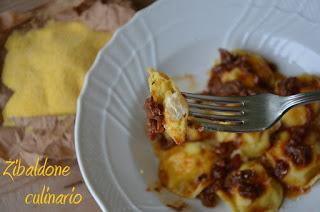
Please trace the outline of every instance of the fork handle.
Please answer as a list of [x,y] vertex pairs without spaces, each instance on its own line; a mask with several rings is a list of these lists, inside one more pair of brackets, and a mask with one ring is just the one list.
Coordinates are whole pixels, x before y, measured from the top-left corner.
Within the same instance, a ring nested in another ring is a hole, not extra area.
[[317,101],[320,101],[320,91],[313,91],[315,92],[302,93],[294,95],[288,96],[286,97],[285,106],[286,109],[289,108],[293,107],[298,105],[305,104]]

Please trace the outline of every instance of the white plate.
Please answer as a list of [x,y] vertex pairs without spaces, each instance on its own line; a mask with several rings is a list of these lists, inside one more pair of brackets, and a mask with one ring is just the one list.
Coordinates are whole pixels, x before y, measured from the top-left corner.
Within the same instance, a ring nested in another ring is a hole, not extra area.
[[[159,201],[166,197],[172,201],[177,198],[164,195],[160,197],[156,193],[146,192],[146,187],[157,180],[157,163],[144,129],[146,120],[143,105],[144,101],[148,94],[145,71],[147,67],[154,67],[166,71],[171,77],[187,73],[196,75],[198,81],[196,91],[206,87],[207,73],[214,59],[218,57],[217,50],[220,46],[228,49],[241,48],[256,51],[277,64],[285,74],[293,75],[305,72],[320,74],[320,37],[319,20],[320,2],[316,0],[275,0],[271,1],[259,0],[196,0],[159,0],[155,4],[139,13],[124,27],[117,31],[111,42],[101,50],[87,77],[79,99],[75,133],[77,156],[84,179],[95,199],[103,210],[118,211],[165,211],[169,210]],[[310,192],[296,200],[286,200],[280,211],[303,211],[314,212],[319,211],[320,186],[314,186]],[[223,203],[213,209],[203,208],[198,200],[189,201],[192,211],[229,211]]]

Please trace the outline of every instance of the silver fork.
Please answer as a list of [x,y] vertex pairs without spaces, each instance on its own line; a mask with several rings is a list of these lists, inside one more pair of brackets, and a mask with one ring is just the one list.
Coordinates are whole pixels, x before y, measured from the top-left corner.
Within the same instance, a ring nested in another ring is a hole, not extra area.
[[304,93],[288,96],[279,96],[272,94],[261,94],[253,96],[240,97],[236,96],[228,97],[210,96],[183,92],[183,94],[186,98],[189,106],[189,115],[198,121],[206,129],[212,131],[244,132],[261,131],[271,127],[276,122],[291,108],[298,105],[305,104],[317,101],[320,101],[320,91]]

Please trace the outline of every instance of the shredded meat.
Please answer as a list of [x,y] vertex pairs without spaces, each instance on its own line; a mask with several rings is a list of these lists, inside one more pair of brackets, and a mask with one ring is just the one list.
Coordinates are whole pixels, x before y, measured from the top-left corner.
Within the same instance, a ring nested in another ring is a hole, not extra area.
[[219,160],[214,166],[211,173],[211,176],[213,180],[213,184],[212,185],[215,190],[223,190],[225,189],[224,184],[226,178],[228,173],[227,165],[225,160]]
[[246,69],[250,69],[250,67],[247,63],[245,57],[241,57],[236,55],[234,55],[228,51],[223,49],[219,49],[220,55],[220,60],[221,60],[220,64],[214,67],[210,70],[214,73],[210,79],[208,85],[209,93],[212,94],[221,96],[225,96],[238,95],[245,96],[249,95],[249,93],[239,81],[235,81],[224,83],[223,84],[220,78],[220,73],[222,72],[229,71],[236,67],[240,67]]
[[164,121],[164,116],[163,112],[164,110],[162,105],[155,102],[152,97],[146,99],[144,106],[147,116],[148,122],[148,126],[149,136],[151,140],[153,140],[157,137],[156,136],[164,132],[164,125],[163,127]]
[[240,168],[241,165],[243,161],[242,162],[241,158],[239,154],[237,154],[231,158],[228,162],[229,162],[228,165],[228,169],[231,171],[235,170],[239,168]]
[[202,204],[207,207],[215,207],[217,203],[216,201],[216,197],[215,190],[213,186],[210,186],[208,187],[201,192],[197,197],[201,200]]
[[221,61],[219,65],[213,67],[212,71],[216,72],[225,71],[229,71],[236,67],[244,69],[249,71],[251,68],[246,58],[247,57],[232,54],[232,53],[224,49],[221,49],[220,47],[219,51],[220,55],[220,59]]
[[305,166],[311,162],[312,158],[312,151],[310,146],[306,144],[297,144],[289,142],[286,146],[285,150],[295,164],[301,166]]
[[219,157],[219,159],[214,165],[211,172],[211,177],[213,182],[211,186],[212,186],[213,189],[218,190],[227,190],[229,189],[231,184],[230,183],[228,179],[228,174],[235,170],[239,168],[242,162],[240,155],[236,155],[232,157],[231,156],[232,152],[236,149],[237,145],[235,143],[231,142],[227,142],[225,143],[221,143],[215,150],[216,153]]
[[304,143],[304,141],[306,134],[306,129],[304,128],[294,128],[294,130],[291,130],[291,136],[289,141],[285,146],[285,152],[297,166],[305,166],[309,164],[311,162],[312,158],[312,152],[311,148],[308,144]]
[[253,70],[251,66],[246,57],[230,53],[229,51],[223,49],[219,49],[221,63],[213,67],[211,71],[212,73],[211,77],[208,83],[208,94],[220,96],[243,96],[254,95],[260,93],[266,92],[265,86],[258,86],[264,84],[256,74],[255,78],[255,82],[257,86],[253,88],[248,88],[242,84],[241,80],[239,81],[236,80],[223,83],[221,80],[221,76],[223,72],[228,72],[235,68],[239,68],[244,71],[250,72],[254,74]]
[[233,182],[237,185],[238,185],[240,195],[246,198],[255,199],[262,195],[262,194],[265,189],[264,185],[258,182],[258,177],[255,171],[251,170],[247,169],[249,170],[242,170],[235,174],[233,178]]
[[284,178],[287,174],[289,169],[289,167],[288,163],[282,160],[277,160],[276,163],[274,173],[275,176],[280,179]]
[[213,75],[209,81],[208,87],[209,89],[209,93],[214,95],[221,96],[237,96],[237,95],[241,96],[245,96],[257,94],[255,92],[247,89],[238,81],[232,81],[224,83],[222,83],[220,77],[217,75]]
[[219,144],[215,149],[215,153],[221,157],[227,158],[228,156],[229,158],[232,153],[237,147],[237,145],[233,142],[226,142]]
[[291,142],[298,144],[299,143],[303,143],[303,140],[307,132],[307,128],[305,127],[294,127],[296,128],[292,128],[290,129],[290,133],[291,137],[290,135]]
[[293,95],[299,93],[300,88],[299,81],[296,77],[289,77],[279,82],[279,95],[284,96]]

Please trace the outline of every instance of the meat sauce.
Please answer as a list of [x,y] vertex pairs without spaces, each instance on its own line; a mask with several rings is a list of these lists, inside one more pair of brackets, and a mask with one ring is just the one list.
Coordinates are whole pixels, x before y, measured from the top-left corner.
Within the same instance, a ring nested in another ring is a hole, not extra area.
[[240,195],[246,198],[253,199],[255,199],[259,197],[264,193],[265,187],[262,182],[259,181],[259,178],[255,171],[247,169],[248,170],[242,170],[236,173],[233,177],[233,181],[234,185],[238,186],[239,192]]
[[[300,93],[302,89],[313,90],[319,89],[319,84],[315,81],[309,83],[303,82],[297,77],[280,77],[274,86],[270,86],[271,82],[264,81],[254,69],[246,56],[239,55],[231,53],[223,49],[219,49],[220,55],[220,63],[212,68],[207,90],[203,92],[204,94],[222,96],[244,96],[253,95],[266,92],[273,93],[284,96]],[[262,181],[260,183],[257,175],[253,170],[247,170],[237,171],[243,162],[239,154],[234,154],[234,151],[239,148],[239,142],[230,142],[220,143],[214,150],[218,158],[212,168],[210,176],[201,176],[196,180],[200,180],[209,178],[212,183],[207,187],[197,196],[205,207],[213,207],[217,204],[216,197],[216,191],[221,190],[228,192],[232,187],[236,186],[241,196],[254,200],[263,194],[266,189]],[[307,125],[293,128],[281,128],[277,130],[289,130],[290,134],[290,139],[284,148],[284,151],[294,164],[301,167],[306,166],[312,161],[312,150],[310,146],[304,142],[304,139],[313,117],[316,117],[309,108]],[[147,113],[149,130],[149,135],[152,140],[158,138],[162,149],[168,149],[176,145],[174,142],[167,139],[163,136],[164,129],[163,125],[164,119],[162,106],[154,102],[152,98],[148,98],[145,103],[145,109]],[[242,72],[250,73],[254,82],[254,86],[247,87],[240,79],[224,82],[222,80],[223,73],[230,71],[235,68],[240,68]],[[281,180],[287,175],[290,167],[287,161],[281,160],[276,161],[275,167],[272,167],[268,164],[263,162],[264,157],[260,158],[262,163],[270,175]],[[287,188],[283,186],[287,194],[296,193],[304,193],[298,188]],[[276,67],[272,63],[266,62],[272,72],[277,73]],[[276,132],[270,135],[271,145],[276,139]]]
[[164,127],[164,110],[163,105],[159,104],[154,101],[152,97],[146,99],[144,106],[145,111],[146,111],[148,123],[147,121],[147,127],[150,140],[156,141],[159,142],[160,148],[164,150],[167,150],[176,145],[174,141],[170,138],[165,136],[164,133],[165,128]]
[[[257,74],[255,74],[250,64],[245,56],[235,55],[223,49],[219,49],[220,55],[220,64],[212,68],[211,73],[212,73],[208,83],[208,89],[206,93],[208,94],[220,96],[244,96],[253,95],[264,92],[267,90],[264,82],[259,78]],[[257,86],[249,88],[244,85],[240,80],[235,80],[228,82],[223,83],[221,79],[222,74],[230,71],[235,68],[239,68],[243,71],[254,75],[254,82]]]
[[[307,87],[311,90],[317,90],[316,82],[310,85],[307,83],[301,83],[297,77],[284,78],[277,83],[278,92],[268,86],[268,82],[264,82],[254,71],[246,57],[235,55],[223,49],[220,49],[220,64],[212,68],[211,73],[211,77],[208,84],[208,89],[204,93],[209,95],[228,96],[244,96],[253,95],[265,92],[274,93],[284,96],[300,93],[301,88]],[[218,146],[215,150],[220,159],[214,165],[212,169],[212,174],[211,178],[213,183],[200,193],[199,197],[205,206],[212,207],[216,204],[215,193],[218,190],[228,191],[233,186],[237,186],[241,196],[251,199],[257,198],[262,195],[265,188],[263,184],[258,182],[258,178],[255,172],[251,170],[246,170],[230,174],[239,168],[242,162],[240,156],[236,155],[231,158],[232,153],[237,147],[234,142],[227,142]],[[303,127],[291,129],[290,132],[291,138],[285,148],[285,151],[295,164],[301,166],[306,166],[312,159],[312,148],[303,142],[306,130],[309,126],[301,126]],[[222,82],[221,77],[224,72],[230,71],[235,68],[239,68],[242,70],[254,75],[255,84],[254,88],[249,88],[244,85],[241,80],[236,80],[224,83]],[[286,176],[289,170],[289,165],[285,160],[277,160],[275,168],[266,167],[275,178],[281,179]],[[271,63],[267,63],[272,71],[276,72],[276,66]],[[297,188],[285,188],[288,194],[292,190],[302,192]],[[310,123],[312,115],[309,109],[308,118],[308,123]],[[274,134],[271,136],[271,140],[274,140]]]
[[154,141],[157,136],[157,135],[161,135],[164,131],[164,110],[163,105],[159,104],[154,101],[152,97],[146,99],[144,106],[145,111],[146,111],[148,123],[147,121],[148,129],[148,131],[150,139]]
[[312,160],[312,150],[310,146],[304,142],[306,135],[306,131],[308,130],[304,127],[305,128],[294,128],[289,131],[291,131],[290,138],[289,142],[285,145],[285,152],[290,158],[295,165],[300,166],[307,166]]
[[274,175],[279,179],[283,179],[287,174],[289,170],[289,165],[286,161],[282,160],[277,160],[276,163],[274,171]]
[[213,183],[210,185],[199,194],[198,198],[201,200],[202,204],[208,207],[212,207],[215,206],[215,192],[218,190],[228,190],[231,188],[232,180],[228,174],[231,173],[235,170],[239,168],[242,162],[240,155],[236,154],[233,157],[232,153],[238,148],[238,144],[234,142],[225,142],[227,143],[222,143],[217,146],[214,150],[218,157],[218,161],[213,165],[210,178]]

